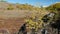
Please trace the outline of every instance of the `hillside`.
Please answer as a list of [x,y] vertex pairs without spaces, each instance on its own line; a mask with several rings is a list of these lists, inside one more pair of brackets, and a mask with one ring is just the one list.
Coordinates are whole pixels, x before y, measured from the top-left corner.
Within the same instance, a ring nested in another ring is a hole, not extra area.
[[47,7],[46,8],[46,9],[51,10],[55,10],[59,9],[60,11],[60,3],[56,3],[51,5]]
[[36,7],[35,7],[26,3],[27,4],[20,4],[18,3],[14,4],[6,2],[0,2],[0,9],[11,10],[17,9],[18,10],[34,10],[41,9]]
[[13,4],[6,2],[0,2],[0,17],[1,15],[0,19],[1,17],[3,18],[7,17],[5,18],[16,17],[23,17],[23,18],[30,15],[30,14],[35,13],[36,14],[40,12],[42,14],[47,13],[47,11],[40,8],[36,7],[26,4],[20,4],[16,3],[18,4]]
[[0,31],[3,30],[7,29],[8,30],[10,34],[14,34],[15,33],[19,30],[23,23],[24,25],[25,21],[25,17],[27,17],[30,16],[28,17],[35,16],[39,15],[41,18],[48,13],[50,12],[48,12],[44,9],[41,10],[41,8],[36,7],[26,4],[13,4],[5,2],[0,2],[0,28],[1,30]]

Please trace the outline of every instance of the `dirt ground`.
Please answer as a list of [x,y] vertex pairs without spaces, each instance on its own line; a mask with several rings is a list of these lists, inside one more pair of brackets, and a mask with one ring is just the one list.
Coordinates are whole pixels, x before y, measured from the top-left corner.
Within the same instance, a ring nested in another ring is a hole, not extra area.
[[20,28],[24,23],[24,19],[22,18],[12,18],[6,19],[0,18],[0,32],[4,33],[2,32],[6,31],[7,33],[7,31],[11,34],[13,34],[17,32],[18,32],[18,31]]

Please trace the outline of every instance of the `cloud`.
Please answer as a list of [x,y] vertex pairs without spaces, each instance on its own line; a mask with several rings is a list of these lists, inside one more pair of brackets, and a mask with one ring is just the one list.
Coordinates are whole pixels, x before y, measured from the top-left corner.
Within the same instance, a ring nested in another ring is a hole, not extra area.
[[42,6],[45,7],[49,7],[47,6]]
[[56,2],[56,3],[60,3],[60,2]]

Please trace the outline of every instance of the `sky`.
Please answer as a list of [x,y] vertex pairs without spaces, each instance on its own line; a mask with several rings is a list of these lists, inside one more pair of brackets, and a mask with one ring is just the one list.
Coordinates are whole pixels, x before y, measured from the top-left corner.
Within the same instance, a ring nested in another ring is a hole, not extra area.
[[44,7],[48,6],[57,2],[60,2],[60,0],[6,0],[7,2],[14,3],[27,4],[25,3],[35,6],[44,6]]

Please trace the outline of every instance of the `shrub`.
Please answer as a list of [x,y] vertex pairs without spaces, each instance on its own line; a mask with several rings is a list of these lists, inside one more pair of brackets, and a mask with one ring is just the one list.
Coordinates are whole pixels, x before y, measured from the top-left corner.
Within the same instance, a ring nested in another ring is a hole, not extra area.
[[9,5],[7,9],[8,10],[13,10],[15,8],[11,5]]

